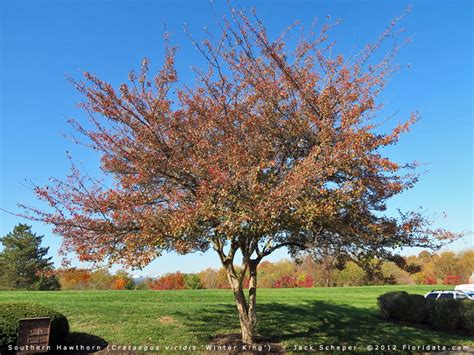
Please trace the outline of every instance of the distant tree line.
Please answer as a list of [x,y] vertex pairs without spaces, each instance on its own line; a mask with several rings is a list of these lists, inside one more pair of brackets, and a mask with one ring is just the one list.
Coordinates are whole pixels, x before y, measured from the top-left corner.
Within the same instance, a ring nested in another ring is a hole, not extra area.
[[[297,262],[288,260],[275,262],[263,261],[258,268],[258,279],[262,288],[324,287],[355,286],[393,284],[442,284],[451,285],[463,283],[467,283],[474,268],[474,248],[456,253],[448,251],[437,254],[423,251],[417,255],[406,257],[406,264],[411,266],[408,271],[399,267],[393,262],[382,261],[374,259],[368,261],[369,267],[350,261],[338,266],[331,257],[314,259],[310,255]],[[148,288],[160,290],[171,289],[195,289],[204,288],[208,289],[229,288],[224,268],[216,269],[208,268],[196,274],[184,274],[180,272],[170,273],[158,278],[147,283]]]
[[60,269],[56,271],[62,289],[67,290],[104,290],[113,289],[118,290],[135,289],[136,285],[133,279],[126,270],[118,270],[115,274],[111,274],[107,269],[99,269],[92,271],[85,269],[73,268],[75,269]]
[[430,253],[426,251],[422,251],[416,256],[410,256],[406,258],[407,262],[419,265],[422,270],[411,277],[416,284],[446,284],[451,285],[463,283],[468,283],[471,275],[474,271],[474,249],[471,248],[457,253],[449,251],[443,252],[439,254]]
[[[445,284],[450,285],[467,283],[474,268],[474,249],[468,249],[457,253],[448,251],[437,254],[423,251],[416,255],[405,257],[403,269],[393,262],[379,260],[375,258],[367,260],[364,264],[340,259],[329,251],[316,254],[310,254],[296,261],[285,260],[274,262],[264,261],[258,266],[257,273],[260,287],[267,288],[320,287],[355,286],[393,284]],[[167,274],[157,278],[148,278],[134,279],[126,270],[120,270],[113,274],[107,269],[88,270],[79,268],[54,270],[51,257],[47,257],[49,248],[41,247],[42,237],[33,233],[30,226],[20,223],[12,231],[0,239],[3,247],[0,253],[0,290],[102,290],[108,289],[123,290],[141,289],[162,290],[199,289],[225,289],[230,288],[225,268],[215,269],[209,268],[193,274],[177,272]],[[250,281],[244,277],[244,287]],[[236,266],[237,273],[242,271]]]

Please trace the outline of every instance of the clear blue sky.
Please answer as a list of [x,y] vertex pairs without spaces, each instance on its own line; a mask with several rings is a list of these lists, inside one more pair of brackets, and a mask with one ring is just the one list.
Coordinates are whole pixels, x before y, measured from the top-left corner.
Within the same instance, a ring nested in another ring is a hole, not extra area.
[[[36,204],[33,192],[24,186],[25,179],[44,184],[49,176],[64,177],[68,170],[66,150],[90,167],[96,166],[94,156],[61,136],[71,131],[65,120],[70,117],[84,118],[84,114],[75,107],[80,98],[64,78],[67,74],[79,79],[83,71],[90,71],[115,84],[125,82],[129,70],[138,67],[143,56],[150,57],[154,69],[161,63],[163,22],[173,35],[172,41],[180,46],[177,65],[184,73],[180,78],[185,82],[191,82],[190,67],[200,63],[199,56],[184,34],[183,26],[186,22],[197,39],[203,35],[202,28],[215,29],[215,18],[208,1],[108,1],[90,0],[46,1],[0,0],[1,39],[0,88],[1,146],[0,207],[15,212],[17,202]],[[343,22],[332,34],[338,50],[347,55],[353,55],[366,43],[374,40],[390,21],[411,4],[414,11],[402,22],[408,33],[413,35],[413,42],[401,52],[397,60],[403,70],[391,81],[383,96],[387,113],[399,111],[395,121],[405,119],[410,111],[418,110],[423,120],[389,152],[397,162],[417,160],[426,163],[426,173],[415,188],[392,201],[391,207],[407,210],[422,206],[436,216],[446,211],[448,218],[439,221],[439,225],[456,230],[473,230],[473,115],[472,99],[473,65],[472,61],[473,6],[471,1],[286,1],[239,1],[244,8],[255,6],[272,34],[276,34],[297,19],[309,25],[315,17],[323,19],[328,15]],[[167,255],[154,262],[140,274],[156,275],[175,270],[191,272],[210,266],[218,267],[218,258],[211,253],[183,256]],[[35,232],[45,235],[44,241],[56,261],[60,238],[52,235],[50,227],[32,222]],[[26,222],[0,211],[0,234],[5,235],[17,222]],[[473,240],[469,236],[449,247],[456,250],[473,246]],[[225,1],[214,1],[217,17],[226,9]],[[281,252],[272,259],[286,257]]]

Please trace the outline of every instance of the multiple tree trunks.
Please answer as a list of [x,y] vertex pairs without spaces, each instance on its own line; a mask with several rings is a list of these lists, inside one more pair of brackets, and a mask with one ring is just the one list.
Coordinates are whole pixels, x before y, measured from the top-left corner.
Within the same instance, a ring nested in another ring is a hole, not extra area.
[[248,344],[253,344],[256,335],[257,314],[256,316],[257,284],[257,268],[258,262],[254,260],[250,260],[244,269],[249,269],[249,276],[248,301],[246,300],[244,291],[243,282],[244,275],[237,275],[233,266],[229,264],[225,265],[229,282],[233,291],[240,322],[243,343]]

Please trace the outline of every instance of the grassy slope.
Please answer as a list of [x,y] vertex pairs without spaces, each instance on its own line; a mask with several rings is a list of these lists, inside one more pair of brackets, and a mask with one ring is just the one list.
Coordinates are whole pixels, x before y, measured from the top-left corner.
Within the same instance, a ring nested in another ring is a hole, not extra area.
[[[231,292],[224,290],[188,290],[184,291],[104,291],[20,292],[0,292],[0,301],[34,301],[64,313],[70,320],[72,331],[89,333],[103,338],[112,344],[137,345],[205,345],[211,336],[223,333],[238,332],[239,327]],[[259,332],[275,341],[286,345],[301,344],[358,344],[364,347],[369,344],[438,344],[449,345],[474,344],[472,338],[402,326],[386,322],[378,318],[376,299],[378,295],[391,290],[405,289],[409,292],[422,294],[432,289],[432,286],[376,286],[370,287],[293,289],[261,289],[258,294]]]

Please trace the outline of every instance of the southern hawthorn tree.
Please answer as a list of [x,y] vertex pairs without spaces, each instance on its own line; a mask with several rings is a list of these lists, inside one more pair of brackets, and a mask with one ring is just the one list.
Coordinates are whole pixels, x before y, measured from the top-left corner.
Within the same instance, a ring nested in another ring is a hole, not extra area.
[[[352,59],[332,54],[333,46],[326,41],[330,25],[301,36],[297,45],[286,46],[288,31],[272,40],[257,15],[234,10],[220,23],[222,35],[193,43],[207,63],[206,68],[195,70],[197,84],[191,88],[180,82],[174,65],[176,48],[167,44],[163,67],[153,76],[149,74],[149,63],[145,59],[140,71],[130,73],[128,82],[117,88],[87,72],[84,81],[71,81],[85,97],[82,106],[90,119],[87,125],[75,120],[70,123],[87,139],[79,141],[101,154],[101,169],[112,185],[83,173],[72,161],[72,173],[65,179],[54,179],[48,187],[35,187],[39,198],[48,202],[53,209],[43,210],[26,206],[28,216],[53,225],[55,232],[63,237],[64,252],[76,252],[82,261],[118,263],[133,267],[145,266],[165,251],[175,251],[182,254],[212,249],[218,254],[235,297],[244,343],[252,343],[256,334],[257,265],[267,256],[279,248],[288,248],[293,255],[313,247],[331,248],[354,259],[393,258],[392,249],[403,246],[433,246],[439,239],[455,237],[451,232],[430,229],[430,223],[418,212],[403,213],[397,218],[384,215],[387,200],[413,186],[417,179],[413,164],[401,165],[382,155],[382,148],[395,144],[417,119],[416,113],[405,122],[383,132],[377,114],[377,99],[394,67],[390,62],[399,47],[392,48],[377,64],[372,58],[384,41],[395,33],[396,21],[377,40]],[[248,297],[244,295],[244,278],[249,278]],[[235,269],[236,257],[241,258],[242,270]]]
[[48,253],[49,248],[45,247],[41,247],[42,236],[37,235],[31,231],[31,226],[24,224],[18,224],[13,230],[5,236],[0,238],[0,242],[3,248],[0,252],[0,289],[15,290],[56,290],[60,288],[57,278],[51,274],[53,267],[50,257],[46,257]]

